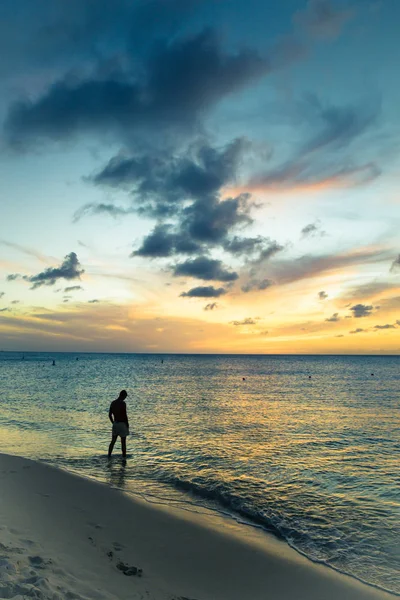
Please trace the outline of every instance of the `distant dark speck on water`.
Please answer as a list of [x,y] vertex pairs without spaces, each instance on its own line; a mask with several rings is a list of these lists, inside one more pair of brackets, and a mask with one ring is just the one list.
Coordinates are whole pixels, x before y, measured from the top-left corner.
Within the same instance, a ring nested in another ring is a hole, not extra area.
[[244,381],[247,379],[244,377],[241,379]]

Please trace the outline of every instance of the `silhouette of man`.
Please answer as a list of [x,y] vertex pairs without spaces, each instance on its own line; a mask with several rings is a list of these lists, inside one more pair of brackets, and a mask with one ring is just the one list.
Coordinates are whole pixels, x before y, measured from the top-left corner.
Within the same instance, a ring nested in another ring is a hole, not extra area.
[[129,433],[129,425],[125,400],[128,394],[124,389],[120,393],[118,398],[111,403],[109,411],[109,418],[112,424],[112,439],[109,446],[108,457],[111,457],[114,446],[118,436],[120,436],[122,453],[123,457],[126,457],[126,438]]

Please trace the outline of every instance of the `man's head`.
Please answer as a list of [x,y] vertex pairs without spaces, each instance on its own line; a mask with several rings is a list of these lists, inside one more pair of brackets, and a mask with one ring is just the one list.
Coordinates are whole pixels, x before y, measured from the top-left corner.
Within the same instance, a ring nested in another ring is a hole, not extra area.
[[122,390],[119,395],[119,399],[124,400],[125,400],[125,399],[128,395],[126,391],[127,390]]

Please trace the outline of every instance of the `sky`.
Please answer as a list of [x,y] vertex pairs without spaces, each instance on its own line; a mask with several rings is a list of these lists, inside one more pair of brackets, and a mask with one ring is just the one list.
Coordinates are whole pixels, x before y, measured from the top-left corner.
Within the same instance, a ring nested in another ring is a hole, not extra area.
[[0,145],[0,350],[180,353],[321,354],[400,354],[400,125],[399,121],[400,85],[398,74],[400,3],[394,0],[158,0],[2,0],[0,7],[1,140]]

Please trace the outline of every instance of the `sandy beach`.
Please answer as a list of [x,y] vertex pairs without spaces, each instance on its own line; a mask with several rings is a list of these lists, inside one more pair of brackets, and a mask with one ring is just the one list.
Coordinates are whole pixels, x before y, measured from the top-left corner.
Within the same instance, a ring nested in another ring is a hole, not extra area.
[[14,456],[0,455],[0,532],[0,598],[22,599],[28,597],[56,600],[67,598],[71,599],[238,600],[278,599],[283,600],[375,600],[394,597],[309,561],[272,536],[240,525],[227,518],[202,515],[152,504],[101,484],[40,463]]

